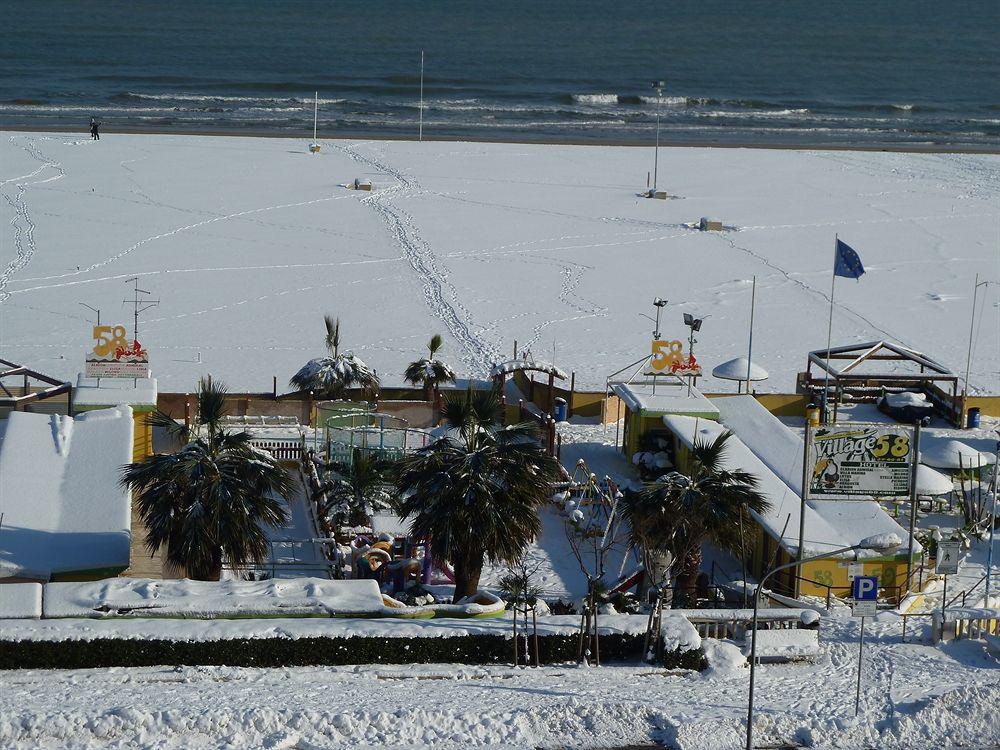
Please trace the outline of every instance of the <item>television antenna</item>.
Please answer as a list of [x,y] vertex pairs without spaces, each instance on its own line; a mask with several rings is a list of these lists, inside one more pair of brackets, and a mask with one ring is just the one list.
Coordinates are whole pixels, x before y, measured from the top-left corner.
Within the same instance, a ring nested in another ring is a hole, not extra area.
[[144,297],[140,299],[140,295],[148,295],[153,294],[149,291],[138,288],[138,278],[134,277],[124,282],[134,284],[133,299],[129,300],[123,300],[123,305],[128,304],[133,304],[133,316],[134,320],[133,329],[133,342],[138,341],[138,319],[140,313],[159,305],[160,299],[152,300]]

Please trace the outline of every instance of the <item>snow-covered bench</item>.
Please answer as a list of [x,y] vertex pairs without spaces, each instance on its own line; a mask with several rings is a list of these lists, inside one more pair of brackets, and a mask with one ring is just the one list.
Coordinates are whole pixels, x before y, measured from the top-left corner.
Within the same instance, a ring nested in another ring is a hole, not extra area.
[[[817,630],[806,629],[757,630],[756,658],[758,662],[775,662],[805,660],[812,659],[821,653]],[[750,657],[752,631],[748,631],[746,635],[743,650],[745,656]]]

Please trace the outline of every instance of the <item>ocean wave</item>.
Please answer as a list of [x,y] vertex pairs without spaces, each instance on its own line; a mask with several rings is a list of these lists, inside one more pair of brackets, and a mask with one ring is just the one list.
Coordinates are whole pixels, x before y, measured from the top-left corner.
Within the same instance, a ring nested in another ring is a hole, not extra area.
[[[300,105],[313,104],[315,98],[306,96],[296,97],[238,96],[232,96],[186,93],[173,93],[151,94],[132,92],[128,91],[111,98],[115,100],[121,101],[138,100],[208,102],[223,104],[251,104],[259,106],[282,105],[287,106],[291,104]],[[325,105],[340,104],[348,101],[343,98],[319,98],[317,103]]]
[[608,93],[591,93],[589,94],[570,94],[570,101],[581,104],[616,104],[620,101],[618,94]]

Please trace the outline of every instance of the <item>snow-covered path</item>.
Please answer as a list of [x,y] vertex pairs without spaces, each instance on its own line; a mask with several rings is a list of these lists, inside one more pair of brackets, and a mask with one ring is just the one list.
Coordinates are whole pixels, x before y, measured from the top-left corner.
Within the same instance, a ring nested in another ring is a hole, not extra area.
[[[656,741],[682,749],[741,748],[746,705],[747,669],[726,667],[710,675],[672,673],[656,668],[617,665],[593,669],[559,666],[530,669],[431,665],[427,666],[258,669],[188,667],[5,673],[0,698],[0,744],[12,750],[27,748],[223,748],[458,747],[497,745],[512,748],[557,747],[612,747]],[[945,747],[989,748],[1000,744],[1000,712],[996,712],[1000,665],[979,642],[963,641],[940,648],[901,642],[899,619],[885,615],[867,625],[861,718],[854,720],[853,705],[857,658],[857,621],[828,619],[823,626],[825,653],[816,664],[764,665],[758,675],[757,739],[762,743],[779,739],[819,748],[874,748],[920,750]]]

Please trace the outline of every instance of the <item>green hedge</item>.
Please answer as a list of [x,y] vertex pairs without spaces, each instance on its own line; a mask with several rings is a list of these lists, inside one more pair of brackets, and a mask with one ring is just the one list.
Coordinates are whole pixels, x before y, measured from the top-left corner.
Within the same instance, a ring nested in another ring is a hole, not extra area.
[[[495,635],[468,635],[464,636],[429,638],[327,637],[293,639],[281,638],[237,639],[197,642],[162,640],[97,639],[86,641],[0,641],[0,669],[57,669],[181,665],[204,665],[256,667],[327,665],[439,663],[488,664],[510,663],[513,655],[512,640]],[[639,660],[643,645],[643,635],[609,635],[601,636],[601,661]],[[548,636],[538,637],[541,662],[545,664],[576,661],[578,636]],[[677,651],[664,654],[663,665],[670,668],[702,669],[704,665],[702,651]]]

